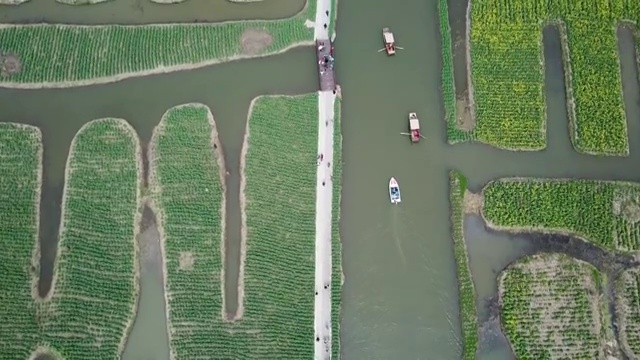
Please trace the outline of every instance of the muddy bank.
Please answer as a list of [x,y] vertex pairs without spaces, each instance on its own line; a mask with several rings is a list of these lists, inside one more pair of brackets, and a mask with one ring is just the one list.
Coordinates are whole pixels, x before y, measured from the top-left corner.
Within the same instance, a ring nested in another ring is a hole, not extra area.
[[[543,253],[561,253],[589,263],[595,267],[603,274],[605,280],[600,291],[606,301],[607,309],[605,309],[607,322],[603,326],[613,332],[612,337],[620,344],[615,307],[615,283],[622,271],[640,265],[640,259],[634,255],[605,250],[574,236],[563,234],[553,234],[538,232],[531,232],[527,233],[518,233],[518,237],[529,245],[524,249],[523,254],[498,270],[496,281],[500,278],[502,272],[509,266],[525,257]],[[506,345],[503,339],[507,339],[501,327],[499,296],[499,290],[496,285],[496,292],[489,297],[480,300],[482,311],[486,315],[479,319],[479,331],[481,335],[481,348],[498,347],[504,349],[505,347],[509,348],[508,339]],[[613,355],[619,359],[629,359],[619,352],[618,347],[609,345],[606,352]],[[495,235],[502,235],[507,234],[513,237],[513,233],[496,230],[486,226],[486,232]],[[516,356],[511,352],[512,358]]]
[[467,70],[466,45],[466,28],[467,26],[466,17],[469,0],[448,0],[449,20],[451,31],[451,35],[453,56],[454,78],[455,90],[457,99],[463,99],[467,100],[467,91],[468,87]]

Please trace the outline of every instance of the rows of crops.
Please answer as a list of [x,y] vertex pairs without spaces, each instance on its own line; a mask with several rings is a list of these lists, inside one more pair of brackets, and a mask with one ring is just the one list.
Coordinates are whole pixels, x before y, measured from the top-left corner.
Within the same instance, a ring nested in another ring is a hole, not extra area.
[[513,264],[502,273],[499,285],[502,326],[516,356],[520,360],[563,359],[602,359],[601,322],[599,308],[598,283],[594,276],[597,270],[587,263],[558,254],[545,254],[526,258]]
[[64,189],[58,251],[51,301],[43,305],[41,316],[46,318],[42,328],[44,341],[52,346],[67,359],[113,359],[118,357],[124,346],[128,329],[135,315],[135,306],[138,293],[137,252],[136,237],[139,220],[140,191],[142,171],[139,140],[134,129],[122,119],[99,119],[86,124],[76,135],[71,146]]
[[608,181],[579,180],[527,179],[515,178],[498,180],[490,183],[484,188],[484,217],[492,226],[525,229],[537,228],[541,230],[567,232],[572,233],[606,248],[629,251],[640,250],[640,184]]
[[313,93],[301,96],[291,97],[280,96],[259,98],[255,103],[249,122],[249,143],[245,169],[247,206],[246,210],[248,231],[245,282],[245,320],[262,328],[262,344],[254,349],[256,358],[266,358],[277,353],[280,358],[312,358],[314,335],[313,329],[315,228],[316,163],[317,149],[318,95]]
[[637,359],[640,355],[640,271],[637,267],[626,271],[621,274],[616,285],[616,309],[618,329],[621,343],[621,347],[626,353],[628,358],[633,359]]
[[37,25],[4,25],[0,27],[1,51],[18,55],[22,64],[22,70],[14,75],[1,79],[0,86],[70,86],[85,82],[96,81],[107,82],[144,73],[158,73],[181,67],[228,61],[242,56],[241,37],[246,29],[266,30],[274,40],[259,55],[271,54],[285,49],[293,44],[313,40],[313,30],[303,25],[309,14],[315,19],[315,0],[310,0],[305,11],[289,19],[269,21],[250,21],[213,24],[187,24],[124,26],[119,25],[87,26],[41,24]]
[[38,238],[39,209],[40,197],[42,153],[41,133],[37,128],[20,124],[0,123],[0,208],[0,261],[2,269],[2,281],[0,287],[0,346],[0,359],[27,359],[34,348],[38,330],[33,311],[32,280],[37,277],[38,259],[31,261]]
[[223,308],[221,279],[223,260],[221,256],[224,196],[217,160],[214,156],[213,142],[219,140],[212,133],[215,129],[212,115],[207,107],[197,104],[189,104],[170,109],[163,117],[153,136],[150,146],[150,186],[157,208],[161,234],[163,238],[163,250],[170,331],[172,352],[176,359],[192,358],[215,350],[222,358],[230,354],[231,338],[222,325]]
[[332,279],[331,290],[332,304],[331,308],[332,336],[332,355],[333,359],[340,359],[340,318],[342,282],[342,258],[341,251],[342,245],[340,237],[340,214],[342,174],[342,145],[341,122],[341,102],[340,98],[336,98],[334,108],[334,125],[333,167],[332,182],[333,186],[332,213]]
[[247,233],[244,272],[244,287],[243,318],[231,323],[223,319],[224,307],[221,277],[224,261],[221,251],[224,239],[223,222],[223,188],[212,142],[218,142],[212,115],[205,105],[191,104],[170,109],[163,118],[152,139],[150,185],[160,216],[165,262],[172,353],[178,358],[194,358],[197,354],[214,353],[223,358],[261,359],[274,357],[291,358],[313,355],[313,306],[314,274],[316,130],[299,133],[300,123],[312,124],[308,129],[315,129],[317,122],[317,96],[313,94],[296,98],[266,97],[256,101],[249,121],[250,137],[245,166],[246,184],[245,188]]
[[474,138],[473,132],[465,131],[458,128],[456,124],[456,100],[453,61],[451,31],[448,15],[448,0],[439,0],[438,5],[440,30],[441,36],[442,60],[442,90],[447,128],[447,141],[451,144],[470,140]]
[[449,175],[450,179],[450,196],[451,226],[458,283],[459,289],[461,321],[462,325],[463,349],[462,360],[474,360],[478,343],[478,336],[477,331],[478,327],[475,290],[468,262],[467,251],[463,231],[464,231],[463,224],[464,217],[463,210],[463,201],[466,188],[466,178],[460,173],[456,171],[451,171]]
[[471,37],[472,73],[475,92],[478,137],[501,148],[539,149],[545,146],[545,110],[543,92],[542,26],[551,23],[560,24],[561,31],[566,38],[565,70],[570,78],[569,100],[575,103],[575,112],[571,108],[569,116],[573,125],[571,134],[574,147],[580,152],[596,154],[628,155],[627,128],[621,93],[621,82],[615,28],[617,22],[627,19],[637,21],[640,17],[640,5],[637,1],[621,0],[605,0],[587,1],[561,0],[552,2],[503,0],[478,0],[473,2]]

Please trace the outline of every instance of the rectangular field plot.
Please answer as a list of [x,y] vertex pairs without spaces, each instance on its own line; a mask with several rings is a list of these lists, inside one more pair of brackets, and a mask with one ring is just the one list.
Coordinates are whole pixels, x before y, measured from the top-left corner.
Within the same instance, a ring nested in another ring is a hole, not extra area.
[[39,328],[34,313],[34,297],[38,265],[39,258],[32,259],[38,239],[38,230],[42,161],[42,146],[40,130],[34,127],[18,124],[0,123],[0,178],[0,258],[2,277],[0,288],[0,359],[27,359],[35,348]]
[[138,231],[139,221],[140,191],[142,175],[141,151],[136,131],[122,119],[99,119],[86,124],[76,135],[71,146],[66,172],[60,235],[54,278],[49,300],[43,304],[38,314],[43,326],[42,340],[66,359],[111,359],[118,358],[124,346],[128,330],[133,321],[138,293],[137,248],[135,237]]
[[598,281],[595,276],[597,270],[587,263],[558,254],[545,254],[523,259],[508,267],[501,275],[499,285],[501,319],[504,331],[517,358],[524,360],[555,359],[602,359],[604,342],[601,336],[602,322],[600,311]]
[[621,81],[615,25],[622,20],[640,20],[640,3],[623,0],[598,0],[590,2],[564,0],[546,3],[534,0],[523,1],[473,0],[470,41],[471,45],[472,77],[475,97],[478,139],[501,148],[514,149],[542,149],[545,145],[545,113],[543,87],[542,27],[551,23],[559,26],[565,44],[564,67],[568,82],[569,115],[572,141],[576,151],[591,154],[628,155],[627,127],[621,90]]
[[193,358],[200,354],[215,354],[219,358],[263,359],[272,358],[309,358],[313,356],[313,324],[315,225],[315,182],[318,110],[317,94],[295,97],[261,97],[254,102],[250,116],[241,166],[244,172],[241,188],[241,206],[244,211],[242,257],[238,294],[241,302],[235,319],[226,320],[224,294],[224,174],[219,144],[213,116],[205,105],[189,104],[170,109],[154,132],[151,155],[151,186],[160,220],[166,271],[166,280],[172,353],[177,359]]
[[577,235],[604,248],[627,251],[640,250],[640,184],[623,182],[583,180],[566,180],[514,178],[492,181],[483,189],[484,201],[483,216],[492,227],[520,230],[535,230],[551,232],[563,232]]

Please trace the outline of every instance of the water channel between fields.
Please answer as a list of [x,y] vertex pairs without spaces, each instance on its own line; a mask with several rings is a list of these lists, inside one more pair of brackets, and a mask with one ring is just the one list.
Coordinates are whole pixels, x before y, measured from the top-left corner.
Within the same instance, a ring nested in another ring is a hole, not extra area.
[[[460,330],[454,260],[449,226],[448,169],[459,169],[469,180],[470,189],[477,192],[491,179],[507,176],[572,177],[640,181],[640,168],[631,165],[640,157],[640,116],[637,75],[632,38],[622,34],[620,45],[631,152],[629,158],[598,158],[575,153],[570,143],[566,113],[560,44],[552,30],[545,31],[546,96],[548,112],[548,146],[543,152],[517,153],[497,150],[481,144],[446,145],[443,104],[440,93],[441,55],[437,0],[417,1],[352,0],[339,2],[336,49],[336,70],[343,92],[344,177],[341,226],[344,278],[341,332],[342,356],[346,359],[458,359],[461,352]],[[317,90],[314,50],[309,47],[262,59],[223,64],[190,71],[127,80],[114,84],[71,89],[23,91],[0,89],[0,121],[18,121],[39,126],[44,133],[45,159],[41,226],[43,250],[42,268],[49,279],[57,235],[64,166],[71,140],[81,125],[95,118],[111,116],[127,119],[136,129],[144,145],[149,141],[151,132],[167,109],[182,103],[201,102],[211,107],[218,126],[230,176],[228,203],[228,289],[236,288],[239,247],[239,207],[233,183],[238,181],[239,158],[249,101],[259,94],[302,94]],[[169,359],[157,239],[152,225],[140,235],[142,275],[138,315],[123,357],[127,360]],[[136,12],[128,0],[77,9],[41,0],[1,13],[0,20],[7,22],[41,21],[37,14],[52,13],[44,20],[77,23],[127,23],[161,21],[192,21],[188,14],[208,14],[209,5],[197,0],[178,5],[146,5],[147,12]],[[465,228],[475,282],[481,302],[495,291],[496,271],[532,249],[531,240],[485,231],[481,218],[467,217]],[[245,18],[283,17],[299,11],[303,3],[266,1],[262,4],[228,5],[216,1],[214,20]],[[482,341],[480,360],[513,358],[495,322],[487,321],[490,308],[480,307]],[[405,131],[408,111],[418,112],[426,139],[415,146],[398,133]],[[393,59],[377,52],[381,45],[380,29],[389,26],[403,49]],[[395,176],[403,187],[403,204],[390,207],[385,188],[390,176]],[[452,23],[454,43],[459,43],[460,23],[457,19]],[[450,11],[466,7],[466,1],[453,1]]]

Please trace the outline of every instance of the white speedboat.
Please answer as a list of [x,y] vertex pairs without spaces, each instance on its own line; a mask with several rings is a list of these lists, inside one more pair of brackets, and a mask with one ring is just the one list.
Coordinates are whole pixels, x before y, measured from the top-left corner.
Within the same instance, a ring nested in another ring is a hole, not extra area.
[[395,178],[393,177],[392,177],[389,182],[389,194],[391,203],[396,204],[401,202],[401,198],[399,186]]

